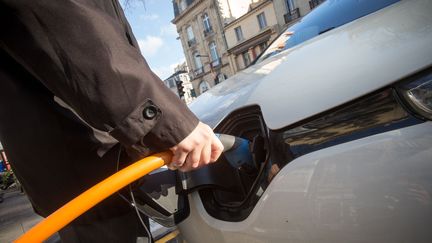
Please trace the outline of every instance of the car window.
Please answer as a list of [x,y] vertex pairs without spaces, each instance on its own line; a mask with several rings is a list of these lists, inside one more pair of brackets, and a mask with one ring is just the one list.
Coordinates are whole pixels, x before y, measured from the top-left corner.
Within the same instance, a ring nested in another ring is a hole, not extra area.
[[279,36],[261,56],[256,62],[260,62],[287,49],[291,48],[314,37],[350,22],[388,6],[401,0],[327,0],[307,15],[300,21],[287,29],[284,33]]

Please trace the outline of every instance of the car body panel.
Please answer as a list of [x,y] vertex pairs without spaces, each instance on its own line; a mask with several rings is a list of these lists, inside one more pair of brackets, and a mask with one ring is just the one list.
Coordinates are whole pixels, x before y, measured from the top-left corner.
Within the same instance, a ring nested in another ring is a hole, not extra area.
[[[296,158],[283,167],[273,179],[247,218],[239,222],[230,222],[217,219],[208,214],[198,192],[189,194],[190,216],[178,226],[182,234],[188,243],[201,242],[310,242],[432,242],[432,234],[428,227],[432,222],[432,121],[420,122],[418,124],[370,135],[315,151]],[[323,34],[265,60],[239,73],[203,94],[190,107],[200,119],[214,128],[227,116],[245,107],[255,105],[259,106],[268,129],[274,130],[286,127],[354,100],[424,70],[432,65],[432,0],[402,1]]]
[[432,14],[432,1],[422,0],[402,1],[353,22],[332,30],[274,56],[243,71],[211,89],[199,97],[190,107],[197,115],[203,121],[214,127],[226,116],[237,109],[245,106],[258,104],[261,108],[266,125],[271,129],[278,129],[284,127],[340,105],[392,83],[432,65]]
[[196,192],[190,195],[191,212],[189,217],[179,225],[183,237],[190,243],[206,241],[207,243],[220,242],[372,242],[431,242],[432,232],[429,228],[432,222],[432,121],[375,135],[314,152],[298,158],[283,168],[269,186],[248,218],[244,221],[235,223],[218,220],[208,215],[202,204],[200,196]]

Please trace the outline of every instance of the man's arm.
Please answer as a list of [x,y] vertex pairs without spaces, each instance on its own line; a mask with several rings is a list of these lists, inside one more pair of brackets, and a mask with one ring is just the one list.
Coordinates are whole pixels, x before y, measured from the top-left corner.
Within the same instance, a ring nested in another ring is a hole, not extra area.
[[[100,5],[81,0],[43,1],[2,0],[0,10],[2,33],[0,44],[5,51],[39,80],[54,94],[59,97],[75,110],[87,123],[100,130],[107,131],[124,145],[140,150],[140,147],[148,147],[154,150],[172,148],[173,152],[181,155],[175,155],[175,159],[181,159],[191,153],[190,133],[207,133],[193,114],[160,80],[149,68],[141,54],[132,35],[126,31],[127,22],[118,11],[110,0]],[[203,144],[207,136],[192,136]],[[180,151],[177,146],[185,139],[187,143],[188,149],[182,146]]]

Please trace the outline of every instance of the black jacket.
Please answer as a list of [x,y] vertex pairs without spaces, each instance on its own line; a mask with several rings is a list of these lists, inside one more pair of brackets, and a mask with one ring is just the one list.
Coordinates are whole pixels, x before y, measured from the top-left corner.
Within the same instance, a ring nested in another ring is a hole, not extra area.
[[175,145],[188,135],[198,124],[198,120],[189,110],[163,83],[151,70],[142,56],[121,8],[116,0],[0,0],[0,140],[3,144],[16,174],[21,181],[38,212],[45,216],[96,182],[115,172],[117,153],[113,146],[117,141],[135,154],[145,155],[150,150],[159,151]]

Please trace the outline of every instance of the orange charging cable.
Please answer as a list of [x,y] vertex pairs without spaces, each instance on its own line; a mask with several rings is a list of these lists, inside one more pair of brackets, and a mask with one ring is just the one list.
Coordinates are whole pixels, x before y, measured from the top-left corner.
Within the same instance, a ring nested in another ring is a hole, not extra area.
[[69,202],[32,228],[14,242],[18,243],[41,242],[47,239],[52,235],[64,227],[72,221],[100,202],[129,184],[155,170],[171,162],[172,156],[171,152],[164,152],[147,157],[119,171],[115,174],[102,181]]

